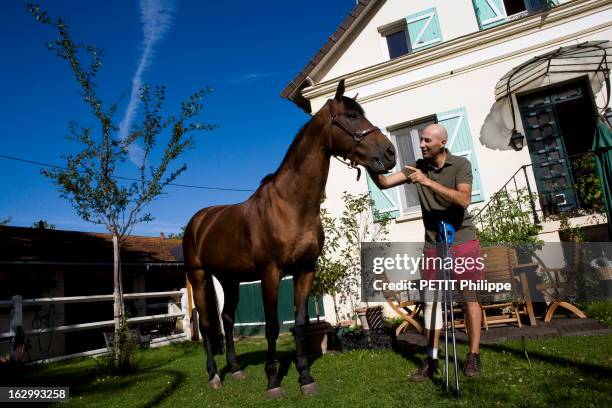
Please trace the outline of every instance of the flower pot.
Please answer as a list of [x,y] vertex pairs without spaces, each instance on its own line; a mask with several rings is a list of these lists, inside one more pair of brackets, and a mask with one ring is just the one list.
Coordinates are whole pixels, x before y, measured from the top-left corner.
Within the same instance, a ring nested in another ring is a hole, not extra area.
[[610,266],[603,266],[595,268],[596,273],[599,280],[606,281],[612,280],[612,267]]
[[320,322],[314,322],[306,325],[304,345],[306,354],[309,356],[319,356],[327,352],[328,335],[332,328],[331,323],[324,321]]

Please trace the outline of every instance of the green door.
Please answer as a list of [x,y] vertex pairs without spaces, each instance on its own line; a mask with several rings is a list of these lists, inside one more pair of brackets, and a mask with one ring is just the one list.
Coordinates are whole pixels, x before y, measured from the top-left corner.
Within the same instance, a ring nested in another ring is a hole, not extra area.
[[[236,312],[236,321],[234,329],[234,334],[244,336],[265,334],[265,315],[262,301],[260,281],[241,283],[240,288],[240,300]],[[286,332],[294,325],[293,280],[291,275],[282,279],[279,286],[278,316],[281,332]],[[311,320],[316,319],[316,311],[314,299],[310,296],[308,304],[309,316]],[[319,314],[323,320],[325,314],[322,300],[319,300]]]
[[[555,110],[554,104],[560,96],[553,92],[520,98],[519,105],[535,177],[541,206],[545,214],[550,214],[569,211],[579,206],[578,198],[575,191],[573,178],[569,160]],[[576,88],[576,92],[580,92],[581,88]]]

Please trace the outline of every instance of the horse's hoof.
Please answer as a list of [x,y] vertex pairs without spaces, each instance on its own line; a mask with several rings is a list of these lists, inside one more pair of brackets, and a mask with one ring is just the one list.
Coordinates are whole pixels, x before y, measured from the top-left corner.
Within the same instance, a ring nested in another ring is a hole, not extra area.
[[216,373],[215,375],[208,383],[209,387],[212,389],[219,389],[222,387],[222,383],[220,378]]
[[239,370],[232,373],[231,372],[231,377],[234,379],[239,380],[243,380],[247,377],[246,376],[242,370]]
[[318,387],[315,382],[311,383],[306,385],[302,385],[301,387],[301,391],[304,396],[315,396],[320,394]]
[[284,391],[281,387],[277,387],[275,388],[269,389],[266,391],[266,395],[267,399],[281,399],[286,397],[286,395]]

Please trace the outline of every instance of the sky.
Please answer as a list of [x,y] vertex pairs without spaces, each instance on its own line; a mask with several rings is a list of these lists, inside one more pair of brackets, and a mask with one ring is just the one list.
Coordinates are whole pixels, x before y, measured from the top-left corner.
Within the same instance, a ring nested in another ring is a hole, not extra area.
[[[185,163],[188,169],[175,183],[201,186],[255,190],[264,176],[277,168],[296,133],[310,117],[291,102],[280,97],[280,93],[327,40],[355,4],[355,0],[272,0],[261,2],[234,1],[156,0],[56,0],[39,2],[51,17],[62,17],[70,26],[73,39],[81,43],[94,45],[104,50],[103,66],[96,80],[98,93],[108,105],[124,94],[115,121],[126,129],[138,121],[141,109],[132,96],[142,84],[166,86],[167,92],[164,113],[177,113],[181,102],[203,87],[211,87],[214,91],[205,97],[200,121],[218,126],[214,131],[196,133],[196,146],[177,161],[176,168]],[[77,143],[65,139],[69,121],[74,120],[85,126],[95,125],[95,121],[79,94],[76,82],[66,62],[47,49],[44,44],[57,36],[52,28],[38,24],[24,8],[26,2],[7,0],[0,5],[0,43],[2,59],[0,66],[0,155],[62,166],[65,162],[61,156],[79,151]],[[10,217],[10,226],[30,226],[42,218],[59,229],[104,232],[104,227],[83,221],[50,181],[40,174],[41,166],[0,158],[0,221]],[[135,226],[132,234],[150,236],[179,231],[197,210],[211,205],[241,202],[251,196],[249,191],[222,191],[168,186],[165,194],[146,207],[156,220]],[[128,162],[119,175],[130,176],[136,167]],[[136,147],[131,153],[136,160],[139,151]]]

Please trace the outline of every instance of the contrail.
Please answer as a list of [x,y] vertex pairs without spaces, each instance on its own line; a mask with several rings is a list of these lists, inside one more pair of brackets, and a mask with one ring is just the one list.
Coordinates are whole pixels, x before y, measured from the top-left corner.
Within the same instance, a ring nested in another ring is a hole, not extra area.
[[[172,20],[172,14],[174,10],[174,2],[167,0],[140,0],[140,11],[144,37],[142,46],[143,50],[139,61],[138,66],[132,79],[132,85],[129,102],[123,118],[119,125],[120,130],[119,135],[121,139],[125,139],[129,132],[135,114],[136,114],[143,74],[150,64],[152,60],[155,45],[162,39],[170,27]],[[142,153],[142,148],[136,144],[132,144],[129,151],[131,160],[140,164],[138,158]]]

